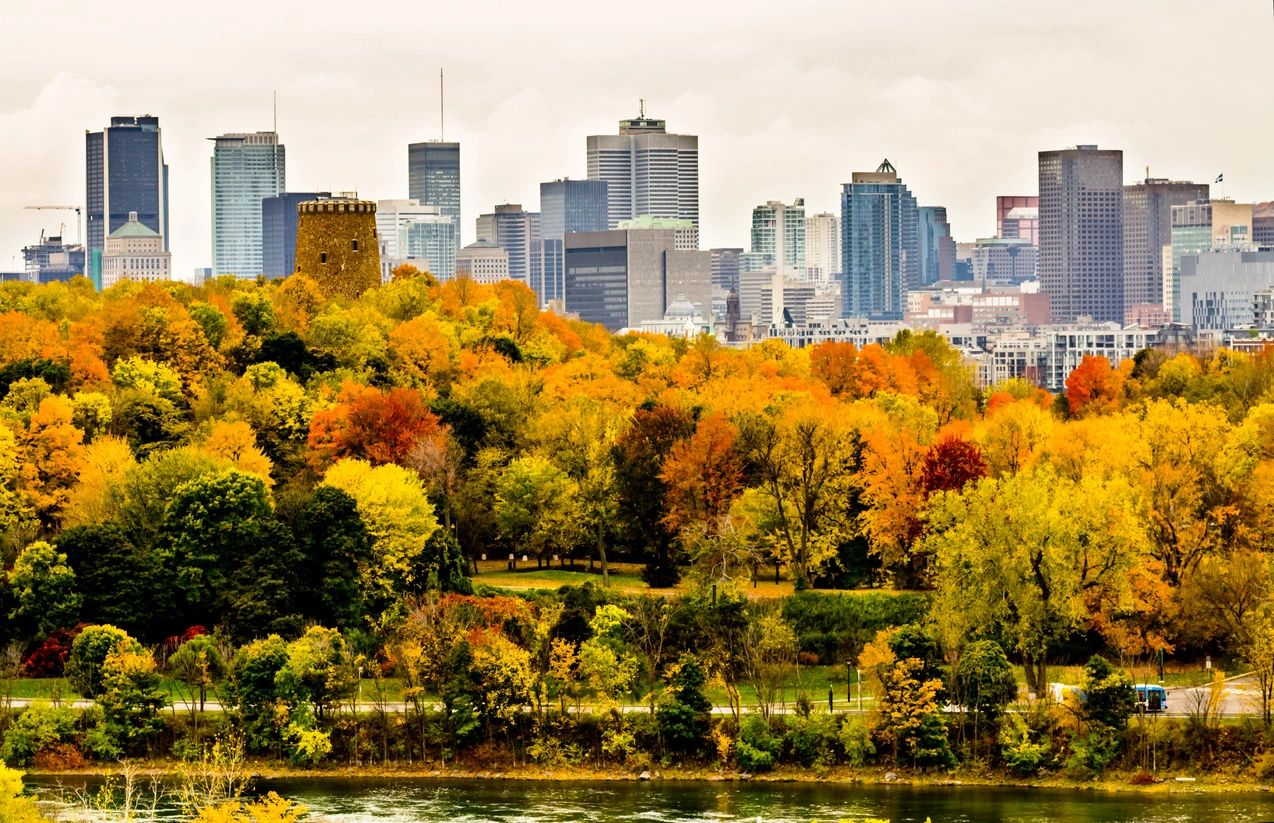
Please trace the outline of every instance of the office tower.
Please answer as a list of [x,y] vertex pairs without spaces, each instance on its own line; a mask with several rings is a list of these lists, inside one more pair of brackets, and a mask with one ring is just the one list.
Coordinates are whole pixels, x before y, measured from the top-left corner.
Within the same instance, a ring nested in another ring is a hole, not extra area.
[[60,236],[45,236],[42,231],[39,243],[22,248],[26,280],[35,283],[44,283],[66,281],[76,276],[85,274],[86,257],[84,247],[78,244],[69,244]]
[[608,226],[613,229],[623,220],[644,216],[679,218],[691,221],[697,237],[699,223],[698,136],[667,134],[665,121],[645,117],[644,106],[638,118],[619,121],[619,135],[595,135],[587,137],[587,178],[605,181],[608,186]]
[[843,185],[841,207],[843,316],[881,320],[901,320],[906,306],[905,296],[908,289],[919,284],[920,267],[917,232],[918,210],[915,199],[887,159],[873,172],[854,172],[851,183]]
[[668,306],[680,295],[710,311],[711,291],[711,256],[709,252],[677,250],[675,231],[670,229],[636,229],[573,233],[565,237],[565,308],[587,322],[599,323],[612,331],[638,327],[644,322],[662,319]]
[[298,216],[298,206],[303,202],[331,199],[331,192],[287,192],[262,199],[260,216],[262,240],[262,274],[268,278],[281,278],[292,274],[296,267],[296,239]]
[[842,271],[841,260],[841,242],[838,217],[831,213],[819,213],[806,218],[805,224],[806,244],[805,266],[808,277],[815,282],[826,283]]
[[712,282],[715,287],[727,291],[737,291],[738,287],[740,271],[740,257],[743,252],[742,248],[717,248],[710,250],[711,272]]
[[541,304],[563,299],[563,271],[564,239],[568,233],[602,231],[608,229],[607,208],[607,182],[600,180],[580,180],[561,179],[540,184],[540,241],[532,243],[530,259],[529,284],[539,297]]
[[464,247],[457,252],[455,266],[456,277],[467,276],[480,284],[493,284],[510,278],[509,269],[509,255],[505,249],[489,241],[479,240]]
[[520,204],[503,204],[496,206],[492,213],[484,214],[477,218],[477,240],[491,243],[505,249],[508,255],[508,278],[528,282],[530,270],[530,260],[533,244],[540,240],[541,218],[539,213],[525,211]]
[[408,144],[408,158],[409,198],[423,205],[437,206],[441,214],[452,219],[455,224],[458,244],[462,226],[461,215],[460,143],[435,141]]
[[1147,178],[1142,181],[1124,187],[1123,212],[1123,249],[1124,273],[1122,322],[1136,306],[1163,306],[1164,262],[1163,248],[1172,244],[1172,207],[1208,199],[1209,185]]
[[355,298],[382,281],[377,237],[376,202],[341,197],[301,203],[298,208],[298,224],[296,246],[296,273],[315,279],[327,295]]
[[165,281],[171,279],[171,254],[165,250],[163,238],[159,234],[140,222],[136,212],[131,212],[127,221],[106,238],[101,258],[101,286],[103,290],[125,280],[144,282]]
[[[1037,219],[1039,200],[1038,196],[996,196],[996,237],[1022,237],[1017,228],[1018,221],[1026,218],[1034,211],[1034,215]],[[1013,211],[1018,211],[1018,217],[1012,216]],[[1033,235],[1032,242],[1037,242]]]
[[244,278],[255,278],[263,273],[263,242],[262,203],[265,198],[277,196],[286,189],[286,154],[276,132],[266,132],[225,134],[215,138],[211,167],[212,207],[212,247],[214,276],[233,275]]
[[157,116],[112,116],[109,126],[100,132],[86,132],[86,250],[89,275],[95,284],[101,284],[101,260],[107,236],[128,222],[130,212],[137,212],[139,222],[162,236],[166,251],[170,242],[168,206],[168,168],[164,160],[161,131]]
[[458,228],[453,219],[443,214],[439,206],[432,204],[422,204],[414,199],[378,201],[376,216],[383,276],[386,281],[395,267],[405,262],[427,270],[440,281],[452,278],[455,273],[455,262],[458,249]]
[[918,212],[918,251],[920,258],[920,284],[930,284],[954,279],[956,250],[945,207],[919,207]]
[[779,270],[787,277],[794,278],[805,277],[806,240],[805,211],[803,198],[798,198],[790,205],[774,200],[753,208],[750,236],[750,250],[740,261],[741,271]]
[[1038,236],[1039,212],[1038,207],[1028,207],[1020,206],[1010,210],[1001,222],[1000,237],[1012,239],[1022,239],[1038,247]]
[[1081,145],[1071,149],[1039,152],[1039,277],[1041,290],[1049,296],[1054,322],[1069,323],[1084,315],[1096,320],[1122,323],[1124,312],[1123,283],[1123,158],[1121,150],[1100,150],[1096,145]]
[[1173,322],[1183,322],[1180,281],[1182,256],[1205,252],[1212,249],[1251,248],[1253,237],[1253,206],[1249,204],[1236,204],[1232,200],[1220,199],[1213,200],[1201,199],[1190,203],[1172,206],[1170,210],[1171,234],[1171,249],[1163,255],[1164,279],[1162,290],[1164,308]]

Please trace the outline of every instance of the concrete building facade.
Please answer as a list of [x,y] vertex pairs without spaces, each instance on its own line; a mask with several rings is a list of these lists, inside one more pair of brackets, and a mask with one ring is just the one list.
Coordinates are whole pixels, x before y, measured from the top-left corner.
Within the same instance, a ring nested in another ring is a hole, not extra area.
[[1070,149],[1040,152],[1038,162],[1039,184],[1039,277],[1042,289],[1049,297],[1055,322],[1072,322],[1083,315],[1098,321],[1122,322],[1124,311],[1123,280],[1123,158],[1121,150],[1102,150],[1094,145],[1082,145]]
[[608,226],[616,229],[621,221],[643,216],[662,217],[689,220],[695,232],[695,249],[698,245],[699,213],[699,177],[698,136],[667,133],[666,121],[645,117],[644,108],[639,117],[620,121],[618,135],[593,135],[587,137],[587,178],[607,182]]
[[129,213],[128,221],[110,234],[106,239],[101,260],[101,288],[105,290],[123,281],[150,282],[166,281],[171,279],[171,254],[165,250],[162,236],[139,221],[137,213]]
[[1274,251],[1254,251],[1231,247],[1214,249],[1182,257],[1180,285],[1180,322],[1197,332],[1245,329],[1256,326],[1256,295],[1274,287]]
[[1209,198],[1209,185],[1147,178],[1137,183],[1125,186],[1123,201],[1123,250],[1124,274],[1122,318],[1126,317],[1135,305],[1163,305],[1164,261],[1163,248],[1172,244],[1172,208]]
[[805,224],[806,245],[805,264],[807,276],[813,281],[819,283],[829,283],[842,272],[841,256],[842,252],[839,219],[835,214],[825,212],[808,216]]
[[457,277],[467,276],[479,283],[490,285],[510,278],[509,256],[507,250],[493,243],[483,240],[479,240],[460,249],[456,254],[455,273]]

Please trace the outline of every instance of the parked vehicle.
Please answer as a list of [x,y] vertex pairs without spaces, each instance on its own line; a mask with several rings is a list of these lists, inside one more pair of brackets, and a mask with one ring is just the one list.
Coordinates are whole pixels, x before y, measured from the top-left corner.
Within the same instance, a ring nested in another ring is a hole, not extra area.
[[1167,710],[1167,693],[1163,686],[1155,684],[1138,684],[1134,687],[1137,693],[1137,710],[1149,713],[1158,713]]

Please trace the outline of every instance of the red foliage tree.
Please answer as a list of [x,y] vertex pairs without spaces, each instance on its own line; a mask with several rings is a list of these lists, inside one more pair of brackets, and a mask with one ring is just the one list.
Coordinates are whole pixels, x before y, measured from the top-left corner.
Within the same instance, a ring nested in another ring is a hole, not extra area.
[[926,497],[940,491],[958,491],[971,482],[988,475],[988,467],[979,448],[974,444],[962,438],[950,436],[940,439],[930,447],[924,458],[921,471],[921,484]]
[[734,447],[738,431],[720,414],[711,414],[701,420],[692,436],[673,445],[663,463],[660,478],[667,487],[665,524],[677,532],[693,525],[712,532],[740,491],[743,471],[742,463]]
[[347,383],[342,390],[335,405],[314,415],[308,438],[312,462],[319,469],[344,457],[362,458],[374,464],[403,463],[412,449],[423,439],[439,435],[442,430],[439,418],[427,408],[420,393],[407,388],[395,388],[388,391]]
[[1066,398],[1071,415],[1077,417],[1092,413],[1098,414],[1116,410],[1123,392],[1124,376],[1114,369],[1106,357],[1098,355],[1086,355],[1066,380]]

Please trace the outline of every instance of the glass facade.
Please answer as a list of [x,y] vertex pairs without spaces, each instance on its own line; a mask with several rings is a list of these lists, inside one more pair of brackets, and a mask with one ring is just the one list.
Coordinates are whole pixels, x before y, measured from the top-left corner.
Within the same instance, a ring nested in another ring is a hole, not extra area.
[[906,307],[906,291],[919,279],[918,210],[915,198],[891,169],[885,172],[886,162],[877,173],[854,174],[855,182],[844,185],[842,193],[842,292],[844,317],[880,320],[901,320]]
[[602,231],[608,227],[608,183],[603,180],[558,180],[540,184],[540,240],[532,244],[528,283],[539,297],[541,304],[564,298],[564,238],[567,233]]
[[436,219],[428,221],[414,220],[400,223],[398,243],[399,255],[405,259],[426,259],[430,265],[430,272],[440,280],[451,279],[455,274],[455,264],[457,248],[457,226],[453,221]]
[[[565,294],[567,306],[585,322],[598,323],[614,333],[628,324],[628,250],[626,244],[610,246],[572,247],[565,256]],[[615,233],[622,237],[624,233]]]
[[263,273],[263,247],[262,204],[265,199],[276,196],[286,188],[286,153],[274,132],[262,132],[253,134],[230,134],[216,138],[211,165],[212,193],[212,246],[214,275],[232,275],[253,279]]
[[456,239],[460,237],[461,219],[460,147],[458,143],[431,141],[409,144],[408,149],[408,161],[409,197],[423,205],[433,205],[438,207],[441,214],[452,219],[456,227]]
[[161,133],[158,118],[151,116],[116,116],[104,131],[86,133],[86,242],[90,277],[99,287],[101,282],[100,259],[108,235],[128,222],[130,212],[137,212],[139,222],[163,236],[165,250],[169,249],[168,214],[168,169],[163,157]]

